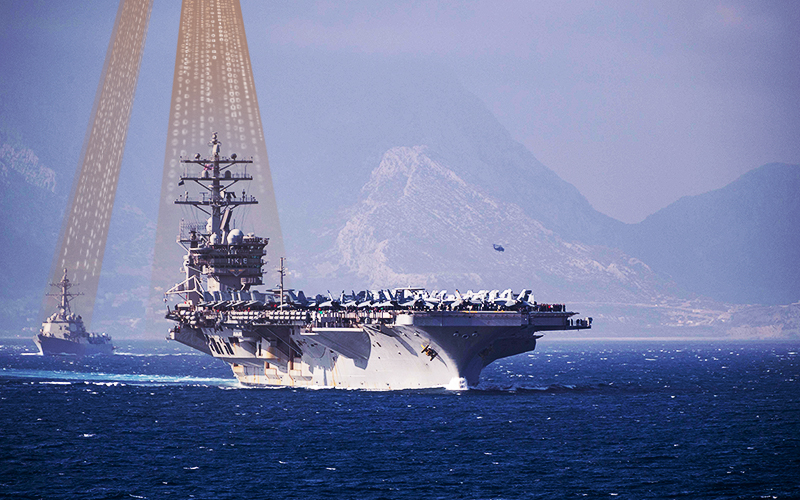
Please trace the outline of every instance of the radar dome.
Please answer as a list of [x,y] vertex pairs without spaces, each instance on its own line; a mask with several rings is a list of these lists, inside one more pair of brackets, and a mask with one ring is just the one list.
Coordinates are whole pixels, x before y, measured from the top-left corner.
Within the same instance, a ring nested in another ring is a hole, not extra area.
[[230,244],[241,244],[244,236],[241,230],[237,228],[230,231],[227,237],[227,242],[230,246]]

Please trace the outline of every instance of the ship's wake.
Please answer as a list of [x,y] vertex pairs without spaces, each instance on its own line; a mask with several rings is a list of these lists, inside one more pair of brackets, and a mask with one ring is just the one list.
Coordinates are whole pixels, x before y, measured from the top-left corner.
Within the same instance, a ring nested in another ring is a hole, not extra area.
[[132,385],[141,386],[185,386],[231,388],[239,388],[239,382],[235,379],[208,377],[180,376],[145,374],[88,373],[84,372],[73,372],[50,370],[13,369],[3,369],[0,373],[3,378],[28,379],[40,384],[60,385],[81,384],[116,386]]
[[181,357],[185,356],[200,357],[205,356],[201,353],[197,352],[186,352],[164,353],[143,353],[121,352],[115,352],[113,356],[140,357]]

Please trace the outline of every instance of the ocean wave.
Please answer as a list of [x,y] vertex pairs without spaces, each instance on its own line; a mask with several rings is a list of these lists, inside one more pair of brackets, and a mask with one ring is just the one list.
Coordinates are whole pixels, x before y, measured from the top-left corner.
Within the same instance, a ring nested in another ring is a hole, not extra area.
[[504,384],[489,382],[480,382],[477,387],[471,388],[471,391],[482,392],[526,393],[576,393],[617,391],[621,388],[611,383],[581,384],[561,384],[535,385],[523,383]]
[[203,356],[203,354],[198,352],[186,352],[164,353],[143,353],[121,352],[115,352],[114,356],[142,357],[170,357],[193,356]]

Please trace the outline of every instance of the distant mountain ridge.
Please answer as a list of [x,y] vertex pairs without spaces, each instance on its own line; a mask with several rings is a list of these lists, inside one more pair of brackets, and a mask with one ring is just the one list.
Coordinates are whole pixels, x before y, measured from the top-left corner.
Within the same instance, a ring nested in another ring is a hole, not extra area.
[[800,234],[797,229],[800,218],[800,166],[777,163],[772,163],[750,171],[723,188],[696,196],[684,197],[628,229],[628,233],[621,238],[621,248],[644,261],[657,272],[674,280],[686,290],[731,303],[789,304],[800,300]]

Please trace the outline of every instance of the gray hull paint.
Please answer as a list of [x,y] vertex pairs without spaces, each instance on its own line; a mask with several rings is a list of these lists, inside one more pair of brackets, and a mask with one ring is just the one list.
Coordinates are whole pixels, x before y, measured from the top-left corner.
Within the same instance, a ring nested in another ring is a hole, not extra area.
[[103,355],[109,355],[113,354],[114,346],[110,343],[95,344],[86,342],[78,342],[55,337],[38,334],[33,339],[39,350],[40,354],[47,356],[60,355],[75,355],[80,356]]

